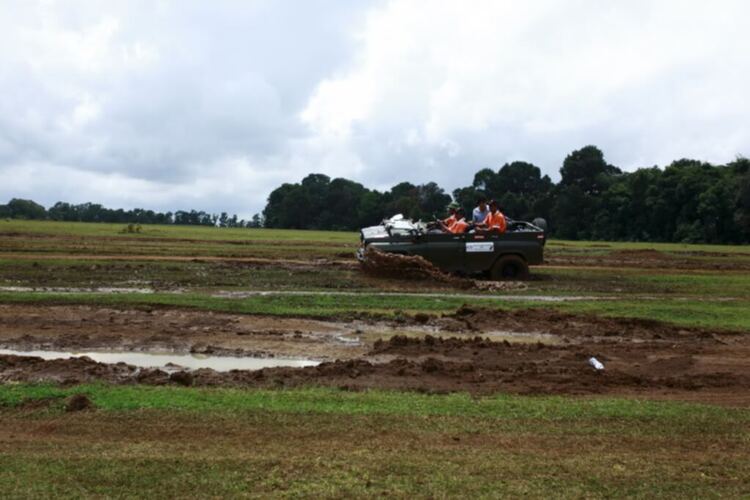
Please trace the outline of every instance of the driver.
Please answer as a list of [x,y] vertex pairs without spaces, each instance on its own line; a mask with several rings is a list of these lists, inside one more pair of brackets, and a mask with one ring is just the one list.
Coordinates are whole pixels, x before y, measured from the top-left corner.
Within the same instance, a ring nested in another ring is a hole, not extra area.
[[455,215],[454,213],[455,221],[451,225],[447,225],[444,220],[440,222],[440,226],[443,231],[454,234],[462,234],[468,231],[469,225],[465,219],[464,212],[463,208],[459,207],[455,209]]

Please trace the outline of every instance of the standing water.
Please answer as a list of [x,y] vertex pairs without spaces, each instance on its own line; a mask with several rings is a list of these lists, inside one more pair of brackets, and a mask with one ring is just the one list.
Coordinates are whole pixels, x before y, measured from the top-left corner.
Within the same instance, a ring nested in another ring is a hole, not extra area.
[[80,352],[50,351],[39,350],[33,351],[24,351],[4,349],[0,349],[0,354],[5,355],[28,356],[40,357],[46,360],[65,359],[85,356],[95,361],[109,364],[124,363],[143,368],[159,368],[167,370],[208,368],[218,371],[243,370],[256,370],[275,367],[296,367],[317,366],[319,362],[306,359],[274,358],[240,357],[214,356],[198,354],[170,354],[139,352],[104,352],[100,351]]

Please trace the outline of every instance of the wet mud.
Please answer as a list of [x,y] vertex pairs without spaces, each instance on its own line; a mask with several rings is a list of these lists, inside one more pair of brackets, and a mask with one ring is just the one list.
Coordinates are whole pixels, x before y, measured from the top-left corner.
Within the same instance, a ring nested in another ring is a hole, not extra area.
[[449,283],[462,288],[471,288],[474,283],[470,280],[458,277],[444,272],[423,257],[416,255],[404,255],[379,251],[373,247],[369,247],[365,253],[362,263],[363,272],[373,277],[382,278],[434,281],[438,282]]
[[405,255],[382,252],[370,246],[365,253],[361,266],[362,271],[370,277],[400,280],[446,284],[457,289],[492,291],[524,290],[528,288],[524,282],[476,280],[445,272],[421,256],[415,255]]
[[364,354],[367,349],[361,345],[344,340],[361,328],[357,322],[346,323],[305,319],[227,314],[182,309],[160,308],[122,309],[81,306],[20,305],[0,305],[0,349],[62,351],[84,351],[103,350],[232,356],[304,358],[327,360],[352,357]]
[[[539,308],[509,312],[465,307],[445,316],[418,315],[400,321],[404,324],[322,321],[288,318],[271,318],[177,310],[139,311],[81,307],[43,306],[1,306],[0,311],[0,344],[17,346],[76,345],[141,349],[165,348],[193,350],[200,347],[227,355],[304,355],[323,360],[319,365],[305,368],[272,368],[219,372],[212,370],[172,371],[138,368],[124,363],[104,364],[85,357],[47,361],[32,356],[0,356],[0,382],[18,381],[69,384],[97,381],[130,384],[260,387],[327,386],[356,390],[376,388],[437,392],[598,395],[631,395],[647,398],[668,398],[737,406],[750,406],[750,338],[746,332],[680,327],[655,321],[567,314]],[[605,365],[604,371],[594,370],[587,362],[593,355]]]

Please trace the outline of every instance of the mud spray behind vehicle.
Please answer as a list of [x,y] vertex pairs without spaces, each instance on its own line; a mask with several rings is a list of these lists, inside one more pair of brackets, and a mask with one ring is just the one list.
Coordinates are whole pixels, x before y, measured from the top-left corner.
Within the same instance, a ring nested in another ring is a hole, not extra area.
[[362,263],[366,258],[367,252],[375,250],[391,254],[422,257],[443,271],[463,275],[488,274],[492,280],[522,280],[529,278],[529,266],[543,264],[543,251],[546,240],[545,231],[537,225],[522,221],[509,221],[506,232],[502,234],[479,234],[472,231],[464,234],[452,234],[433,229],[421,221],[414,222],[397,215],[377,226],[368,227],[361,230],[361,245],[356,255]]

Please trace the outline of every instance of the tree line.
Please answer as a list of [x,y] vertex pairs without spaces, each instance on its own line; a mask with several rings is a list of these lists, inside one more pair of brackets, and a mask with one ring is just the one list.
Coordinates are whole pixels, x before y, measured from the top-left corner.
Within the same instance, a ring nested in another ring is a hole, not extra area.
[[550,236],[567,239],[728,243],[750,243],[750,159],[739,158],[725,165],[715,165],[691,159],[680,159],[663,168],[653,167],[627,172],[607,163],[601,150],[595,146],[586,146],[569,154],[562,163],[559,182],[555,183],[535,165],[521,161],[506,163],[498,169],[484,168],[475,173],[471,185],[454,190],[452,196],[434,182],[416,185],[403,181],[386,191],[373,190],[351,180],[312,173],[297,183],[286,183],[271,191],[264,210],[247,221],[226,213],[216,214],[193,210],[161,213],[138,208],[133,210],[109,209],[94,203],[74,204],[59,202],[48,209],[30,200],[14,199],[0,207],[0,217],[88,222],[181,224],[227,227],[262,227],[300,229],[353,230],[376,223],[399,212],[412,219],[430,220],[444,215],[448,204],[454,200],[469,213],[480,198],[496,199],[505,214],[513,219],[530,220],[541,217],[547,220]]
[[261,227],[261,219],[259,214],[254,216],[249,222],[238,218],[237,214],[230,216],[225,212],[213,214],[197,210],[169,212],[164,213],[138,208],[130,210],[118,209],[110,209],[94,203],[72,204],[64,202],[58,202],[48,209],[32,200],[19,199],[15,198],[5,205],[0,205],[0,218],[30,219],[81,222],[96,222],[119,223],[192,225],[227,227]]
[[427,220],[444,215],[446,205],[453,199],[469,213],[480,198],[497,199],[504,214],[514,219],[531,220],[541,216],[548,222],[548,233],[555,237],[569,239],[727,243],[750,243],[750,160],[741,157],[725,165],[714,165],[696,160],[680,159],[662,169],[655,166],[626,172],[606,162],[604,155],[597,146],[586,146],[569,154],[560,168],[560,181],[556,184],[535,165],[521,161],[506,163],[498,169],[485,168],[477,171],[471,185],[454,190],[451,197],[435,183],[419,185],[401,183],[384,192],[369,189],[358,183],[345,179],[332,179],[322,174],[310,174],[299,183],[282,185],[271,193],[263,213],[266,227],[283,228],[352,230],[376,223],[399,212],[410,218]]

